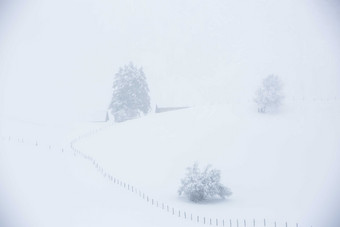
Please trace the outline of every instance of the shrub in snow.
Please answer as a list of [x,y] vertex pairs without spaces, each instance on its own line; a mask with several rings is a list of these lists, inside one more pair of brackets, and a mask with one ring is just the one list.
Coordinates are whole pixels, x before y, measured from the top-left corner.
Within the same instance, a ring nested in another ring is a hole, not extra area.
[[115,77],[113,85],[113,93],[112,100],[110,106],[111,112],[117,122],[121,122],[127,120],[139,117],[142,113],[147,114],[151,108],[150,104],[149,89],[147,84],[145,75],[142,68],[138,68],[131,63],[129,65],[125,65],[124,67],[119,69],[119,72],[115,74]]
[[282,84],[278,76],[273,75],[269,75],[264,79],[261,87],[257,90],[255,99],[253,100],[257,103],[258,107],[258,112],[264,113],[268,111],[270,109],[278,108],[281,104],[283,97],[281,93],[282,88]]
[[187,172],[185,177],[181,181],[181,185],[178,191],[179,195],[183,195],[190,199],[190,200],[194,202],[199,202],[211,198],[219,197],[224,198],[231,195],[231,191],[220,183],[220,171],[215,169],[211,169],[211,167],[209,164],[202,172],[199,168],[197,162],[191,167],[187,168]]

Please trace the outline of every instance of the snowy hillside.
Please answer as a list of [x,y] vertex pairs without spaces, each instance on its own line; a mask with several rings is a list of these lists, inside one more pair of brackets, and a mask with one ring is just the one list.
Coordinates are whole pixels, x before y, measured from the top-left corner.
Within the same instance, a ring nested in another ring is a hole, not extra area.
[[217,103],[224,103],[228,101],[246,101],[252,98],[257,87],[265,76],[272,73],[280,76],[284,83],[286,96],[293,97],[318,98],[339,97],[340,51],[338,40],[340,32],[338,24],[339,7],[336,0],[320,1],[316,0],[244,1],[234,1],[176,0],[170,1],[148,0],[116,0],[112,1],[100,0],[62,0],[58,1],[38,0],[18,0],[4,4],[6,12],[1,30],[4,35],[0,44],[0,75],[6,79],[4,106],[5,114],[18,116],[24,108],[26,118],[47,122],[65,119],[78,119],[89,113],[107,108],[110,98],[114,73],[122,66],[130,61],[143,67],[150,86],[151,95],[154,104],[186,106]]
[[[338,138],[340,126],[338,101],[314,105],[315,102],[301,102],[297,108],[295,103],[290,103],[282,114],[263,115],[239,105],[229,105],[221,107],[209,106],[150,116],[146,118],[113,125],[108,129],[77,142],[75,146],[85,153],[96,158],[107,171],[123,179],[131,184],[139,186],[158,199],[184,210],[192,210],[201,215],[237,218],[267,217],[282,223],[287,219],[302,226],[308,226],[324,219],[339,201],[336,196],[329,192],[334,192],[339,185],[334,184],[339,176],[339,142]],[[223,182],[233,190],[233,196],[225,201],[198,205],[178,198],[177,190],[186,168],[196,161],[204,165],[211,164],[222,171]]]
[[[340,202],[336,193],[339,189],[338,185],[340,156],[338,150],[339,145],[340,113],[338,101],[320,102],[288,102],[281,114],[258,114],[251,105],[208,106],[152,115],[145,118],[118,124],[106,123],[97,123],[74,128],[70,136],[85,135],[74,143],[75,148],[94,160],[94,165],[69,147],[62,147],[44,139],[37,129],[30,125],[26,126],[40,139],[36,145],[30,136],[22,140],[17,137],[2,137],[2,143],[0,180],[4,183],[1,189],[2,210],[4,226],[110,226],[114,225],[129,226],[196,226],[203,223],[203,217],[208,225],[211,217],[214,226],[217,218],[221,226],[225,220],[225,226],[243,224],[244,220],[250,225],[255,218],[257,226],[264,226],[263,220],[266,219],[266,226],[285,226],[286,222],[291,226],[336,226],[335,212]],[[222,182],[233,190],[233,194],[229,199],[194,204],[183,198],[178,197],[177,190],[186,167],[191,165],[194,161],[204,164],[211,164],[222,171]],[[109,180],[109,175],[127,184],[125,189]],[[146,195],[144,199],[137,195],[140,190]],[[104,169],[106,176],[100,174],[100,168]],[[130,193],[133,185],[136,193]],[[171,214],[173,207],[176,215]],[[167,213],[165,205],[170,207]],[[193,213],[193,222],[189,217]],[[177,211],[182,211],[179,218]],[[198,215],[200,222],[195,221]],[[160,204],[165,204],[163,210]],[[145,202],[148,195],[149,202]]]
[[[0,227],[38,227],[63,226],[67,227],[144,226],[191,226],[212,225],[235,227],[338,227],[340,222],[338,215],[340,208],[340,166],[340,62],[339,27],[340,3],[336,0],[213,0],[61,0],[57,1],[41,0],[0,1]],[[150,92],[152,113],[142,118],[119,123],[93,121],[104,121],[111,98],[114,75],[119,69],[130,61],[143,69]],[[202,166],[210,164],[221,171],[223,184],[230,188],[234,194],[230,198],[194,204],[176,194],[186,168],[197,161]],[[254,101],[255,94],[265,76],[276,75],[283,84],[282,93],[284,97],[282,105],[275,113],[259,114]],[[190,107],[185,109],[157,114],[153,113],[156,105],[161,108]]]

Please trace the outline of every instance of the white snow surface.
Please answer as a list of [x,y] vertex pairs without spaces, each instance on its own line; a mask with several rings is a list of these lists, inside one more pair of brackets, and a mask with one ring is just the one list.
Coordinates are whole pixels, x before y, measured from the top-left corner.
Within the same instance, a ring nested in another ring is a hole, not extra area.
[[[214,1],[198,0],[58,0],[6,0],[0,2],[0,150],[0,227],[153,226],[197,226],[196,222],[180,218],[154,206],[104,177],[84,155],[90,156],[109,174],[141,190],[152,198],[188,214],[220,220],[232,220],[233,227],[246,221],[248,226],[256,219],[256,226],[264,226],[263,219],[267,221],[267,227],[285,227],[285,221],[289,226],[310,227],[340,227],[339,167],[340,155],[340,64],[339,25],[340,5],[338,0],[243,0]],[[107,108],[111,98],[113,77],[120,67],[130,61],[143,68],[149,84],[153,106],[188,106],[192,108],[159,114],[150,114],[146,117],[121,123],[84,123],[90,114]],[[231,188],[233,195],[225,200],[194,204],[177,196],[177,190],[187,167],[192,165],[195,161],[221,170],[223,184]],[[281,109],[277,113],[257,114],[253,98],[263,78],[270,74],[278,75],[283,82],[284,101]],[[80,152],[70,149],[70,142],[86,133],[72,145]]]
[[[78,149],[96,158],[106,170],[132,184],[138,186],[156,198],[181,210],[193,211],[201,216],[238,219],[266,218],[282,223],[298,223],[302,226],[314,226],[328,214],[330,215],[339,204],[339,198],[335,192],[339,187],[338,183],[340,155],[339,151],[340,143],[339,139],[340,127],[338,104],[332,102],[320,104],[301,102],[298,107],[292,103],[288,103],[281,114],[259,114],[250,108],[245,108],[241,105],[208,106],[149,116],[144,119],[130,121],[123,124],[114,124],[109,128],[76,143]],[[222,182],[233,190],[231,198],[221,201],[214,201],[201,204],[194,204],[177,196],[176,192],[187,167],[196,161],[202,165],[211,164],[222,171]]]
[[[285,226],[285,221],[291,226],[297,223],[301,226],[337,226],[338,222],[336,214],[340,201],[337,192],[338,188],[340,152],[339,154],[340,110],[338,101],[319,102],[313,101],[286,102],[280,113],[264,114],[257,114],[255,104],[215,106],[205,106],[159,114],[152,114],[146,117],[121,123],[103,123],[89,124],[64,131],[65,139],[78,138],[73,144],[81,153],[91,157],[109,174],[143,192],[150,199],[149,203],[130,191],[124,190],[99,173],[91,162],[61,143],[43,140],[43,135],[29,123],[26,130],[31,129],[36,138],[42,138],[36,147],[35,140],[25,139],[23,143],[19,134],[8,139],[9,129],[3,129],[4,148],[1,152],[0,175],[1,182],[2,218],[6,226],[175,226],[197,226],[197,222],[183,219],[184,213],[200,217],[200,225],[205,216],[207,221],[212,218],[213,225],[216,218],[229,224],[229,219],[235,226],[237,219],[242,226],[245,219],[249,226],[255,218],[257,226],[263,226],[263,218],[268,226]],[[211,201],[195,204],[177,195],[177,190],[187,167],[196,161],[203,165],[211,164],[222,172],[222,183],[231,188],[233,195],[228,199]],[[170,207],[170,213],[161,209],[162,202]],[[181,217],[177,218],[177,211],[181,211]],[[175,216],[171,212],[171,208],[175,208]],[[20,127],[24,129],[24,124],[20,121]],[[151,205],[151,198],[156,203]],[[158,200],[159,207],[155,208]]]

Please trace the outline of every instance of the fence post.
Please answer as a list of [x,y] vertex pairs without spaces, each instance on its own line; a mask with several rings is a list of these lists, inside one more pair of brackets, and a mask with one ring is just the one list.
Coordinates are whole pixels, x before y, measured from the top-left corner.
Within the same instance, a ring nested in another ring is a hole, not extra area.
[[244,227],[246,227],[246,220],[244,218]]
[[266,226],[266,219],[264,219],[264,226]]
[[206,218],[204,216],[203,220],[203,224],[207,223],[206,222]]
[[197,222],[199,222],[199,216],[197,216]]
[[186,212],[184,212],[184,217],[186,220]]
[[232,222],[230,218],[230,227],[232,227]]
[[174,216],[174,208],[172,208],[172,213]]
[[239,223],[237,218],[237,227],[239,227]]
[[218,226],[218,219],[216,217],[216,226]]

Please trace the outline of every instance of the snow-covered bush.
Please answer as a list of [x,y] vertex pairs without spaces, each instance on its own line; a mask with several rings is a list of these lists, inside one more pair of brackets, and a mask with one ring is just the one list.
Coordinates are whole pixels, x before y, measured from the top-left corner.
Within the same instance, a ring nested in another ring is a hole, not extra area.
[[185,177],[181,181],[181,185],[178,191],[179,195],[184,195],[189,199],[194,202],[199,202],[211,198],[219,197],[224,198],[231,195],[231,191],[220,183],[220,171],[215,169],[211,169],[210,165],[207,166],[204,171],[200,170],[196,162],[192,167],[187,168],[187,172]]
[[150,111],[150,104],[149,89],[147,84],[145,75],[142,68],[138,68],[131,63],[128,65],[126,65],[122,68],[116,73],[113,85],[113,93],[112,100],[110,106],[111,112],[117,122],[121,122],[127,120],[139,117],[141,113],[146,114]]
[[283,98],[282,93],[282,84],[278,76],[273,75],[269,75],[263,80],[262,85],[256,92],[256,96],[254,100],[257,103],[258,107],[258,112],[264,113],[275,108],[278,108],[281,104]]

